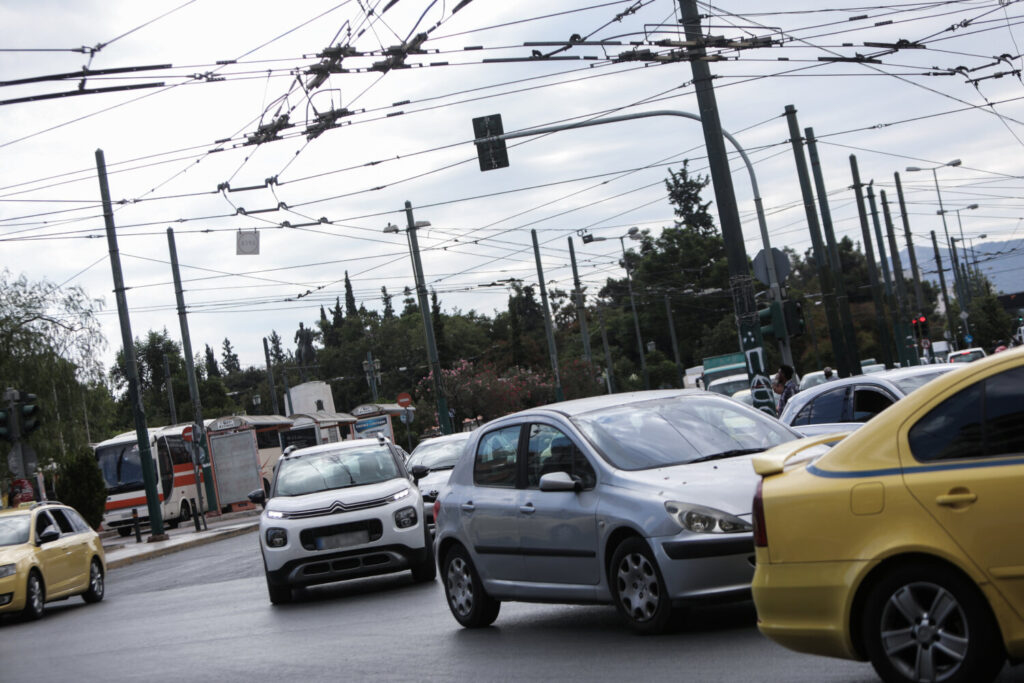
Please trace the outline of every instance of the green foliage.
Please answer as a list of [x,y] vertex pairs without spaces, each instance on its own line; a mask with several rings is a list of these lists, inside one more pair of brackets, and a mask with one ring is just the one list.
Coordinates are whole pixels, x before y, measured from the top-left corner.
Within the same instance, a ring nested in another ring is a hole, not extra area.
[[97,529],[102,521],[106,498],[106,485],[92,449],[87,447],[81,447],[73,451],[58,469],[56,488],[57,497],[60,501],[76,509],[91,527]]

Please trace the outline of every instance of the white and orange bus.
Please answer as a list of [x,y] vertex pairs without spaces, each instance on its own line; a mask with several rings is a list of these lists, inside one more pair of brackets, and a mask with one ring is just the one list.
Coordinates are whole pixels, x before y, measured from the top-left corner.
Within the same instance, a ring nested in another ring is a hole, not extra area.
[[[106,508],[103,520],[103,528],[114,528],[123,536],[131,535],[133,527],[132,509],[138,510],[139,523],[148,525],[149,519],[145,487],[136,434],[134,430],[116,436],[94,446],[98,463],[105,479],[107,490]],[[150,449],[155,462],[156,487],[161,506],[161,515],[167,527],[174,528],[181,522],[190,520],[195,513],[193,502],[199,500],[190,449],[181,436],[186,424],[149,429]]]

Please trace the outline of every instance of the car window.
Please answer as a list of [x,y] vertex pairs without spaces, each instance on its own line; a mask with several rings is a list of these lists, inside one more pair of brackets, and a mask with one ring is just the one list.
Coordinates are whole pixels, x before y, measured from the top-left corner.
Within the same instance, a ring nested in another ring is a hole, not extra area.
[[986,454],[992,456],[1024,453],[1024,431],[1021,427],[1024,422],[1024,368],[1018,368],[989,378],[985,383],[985,419],[984,423]]
[[46,511],[40,511],[36,518],[36,525],[35,536],[37,541],[41,538],[42,534],[48,529],[52,528],[56,529],[56,528],[51,518]]
[[375,444],[371,447],[351,448],[283,459],[279,461],[274,496],[297,496],[328,490],[378,483],[402,476],[392,453],[388,447]]
[[30,515],[26,514],[20,514],[0,517],[0,546],[19,545],[27,543],[29,539],[30,525]]
[[883,410],[894,403],[893,399],[881,392],[873,389],[857,388],[854,392],[853,414],[852,419],[853,422],[867,422]]
[[543,475],[553,472],[563,472],[580,481],[584,489],[592,489],[596,484],[596,475],[586,457],[573,441],[560,430],[550,425],[534,424],[530,426],[527,459],[527,488],[538,488],[540,479]]
[[846,393],[846,387],[824,393],[812,401],[810,405],[811,409],[809,424],[837,423],[844,422],[844,409]]
[[797,414],[794,418],[791,423],[793,426],[806,425],[811,424],[811,419],[813,408],[813,402],[808,402]]
[[77,532],[71,521],[67,518],[61,509],[54,508],[49,510],[50,513],[56,522],[62,534],[72,534]]
[[516,425],[493,431],[482,436],[478,444],[474,461],[474,483],[478,485],[515,488],[517,479],[517,454],[520,426]]
[[763,450],[796,438],[795,434],[772,417],[731,400],[710,394],[706,397],[685,396],[651,400],[604,408],[574,416],[573,421],[603,458],[619,469],[637,470],[690,463],[697,460]]
[[409,468],[418,465],[425,466],[433,470],[438,469],[453,468],[464,450],[468,439],[453,439],[433,442],[425,441],[418,446],[411,455],[407,464]]
[[68,508],[63,510],[65,514],[77,531],[84,532],[92,529],[76,510]]

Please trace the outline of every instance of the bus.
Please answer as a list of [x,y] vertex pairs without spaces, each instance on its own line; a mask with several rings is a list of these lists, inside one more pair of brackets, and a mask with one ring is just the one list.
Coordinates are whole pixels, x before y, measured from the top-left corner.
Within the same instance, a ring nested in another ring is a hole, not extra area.
[[[116,529],[121,536],[129,536],[133,530],[132,510],[137,510],[140,524],[149,524],[149,513],[136,431],[132,430],[99,443],[94,448],[97,460],[106,484],[107,496],[103,524],[104,528]],[[196,483],[196,476],[189,448],[182,437],[182,430],[188,425],[183,424],[149,429],[150,450],[155,462],[156,487],[161,509],[161,515],[167,526],[173,528],[192,518],[194,501],[199,499]]]

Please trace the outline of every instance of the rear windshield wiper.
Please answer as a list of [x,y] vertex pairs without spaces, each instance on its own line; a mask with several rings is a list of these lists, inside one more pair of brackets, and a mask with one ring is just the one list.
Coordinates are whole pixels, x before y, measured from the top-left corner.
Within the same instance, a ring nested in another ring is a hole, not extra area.
[[730,458],[750,454],[763,452],[765,448],[749,448],[747,449],[737,449],[725,451],[718,453],[705,456],[689,461],[688,464]]

